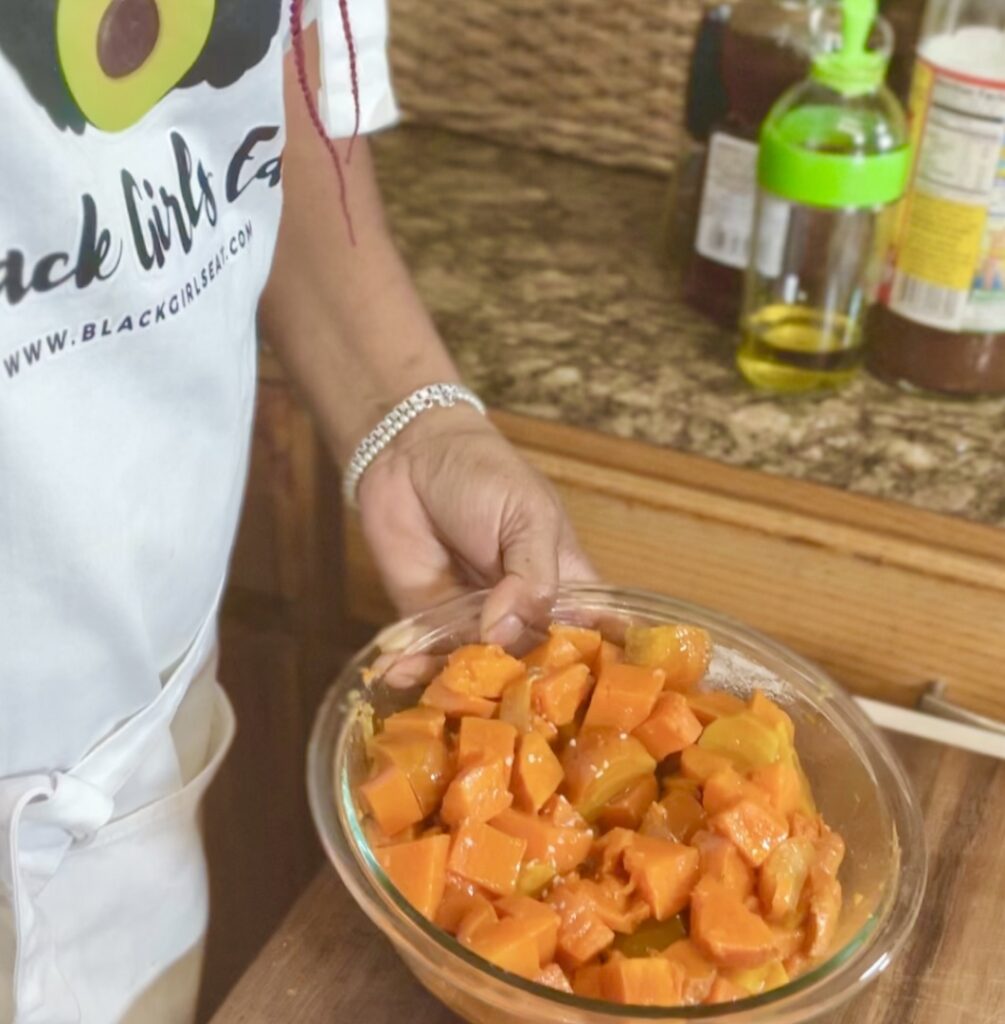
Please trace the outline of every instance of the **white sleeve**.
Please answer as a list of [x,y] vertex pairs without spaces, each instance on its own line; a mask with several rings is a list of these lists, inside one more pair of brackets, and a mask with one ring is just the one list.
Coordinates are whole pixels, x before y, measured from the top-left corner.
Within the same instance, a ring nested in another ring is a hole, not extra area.
[[[386,0],[346,0],[356,56],[360,111],[359,133],[370,133],[393,124],[399,117],[392,87],[387,49],[388,37],[388,14]],[[321,45],[321,87],[319,95],[319,110],[327,131],[332,138],[345,138],[352,134],[355,122],[349,54],[338,0],[312,0],[305,6],[308,11],[317,10]]]

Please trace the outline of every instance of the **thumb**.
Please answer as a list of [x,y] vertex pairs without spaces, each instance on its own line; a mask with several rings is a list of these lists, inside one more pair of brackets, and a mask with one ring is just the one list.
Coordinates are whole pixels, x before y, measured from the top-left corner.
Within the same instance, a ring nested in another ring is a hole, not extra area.
[[503,538],[501,552],[503,579],[495,586],[486,600],[481,619],[481,632],[486,641],[505,645],[517,639],[526,626],[546,622],[556,595],[559,579],[560,516],[543,514],[531,521],[525,516],[514,528],[511,536]]

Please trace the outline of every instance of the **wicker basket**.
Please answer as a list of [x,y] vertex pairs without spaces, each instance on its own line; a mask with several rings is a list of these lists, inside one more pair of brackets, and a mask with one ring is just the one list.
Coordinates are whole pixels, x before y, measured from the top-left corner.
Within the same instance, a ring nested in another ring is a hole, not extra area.
[[701,0],[439,0],[391,0],[392,57],[397,93],[406,118],[502,141],[572,155],[603,164],[667,171],[673,164],[681,133],[681,109],[694,32],[701,13]]

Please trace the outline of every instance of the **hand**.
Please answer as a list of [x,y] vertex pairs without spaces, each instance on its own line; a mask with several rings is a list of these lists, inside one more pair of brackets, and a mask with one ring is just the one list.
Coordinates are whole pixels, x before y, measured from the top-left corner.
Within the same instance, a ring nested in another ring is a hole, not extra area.
[[486,641],[506,644],[517,637],[525,624],[546,618],[559,582],[595,580],[596,574],[578,544],[558,497],[548,481],[524,461],[488,421],[466,405],[423,413],[373,462],[360,481],[359,498],[363,529],[391,598],[403,614],[411,614],[473,588],[493,587],[482,614],[482,635]]

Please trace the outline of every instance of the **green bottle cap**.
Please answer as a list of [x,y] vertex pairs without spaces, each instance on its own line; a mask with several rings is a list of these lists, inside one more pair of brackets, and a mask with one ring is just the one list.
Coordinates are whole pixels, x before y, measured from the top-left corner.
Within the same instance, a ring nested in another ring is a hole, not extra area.
[[873,91],[884,82],[889,55],[868,50],[868,40],[877,16],[877,0],[843,0],[842,9],[843,20],[842,45],[839,50],[815,54],[812,63],[812,77],[843,95],[854,96]]
[[758,181],[764,189],[792,202],[829,208],[871,208],[889,204],[901,198],[910,172],[911,155],[902,115],[895,99],[883,87],[887,57],[865,49],[876,14],[876,0],[844,0],[843,43],[841,50],[815,56],[810,81],[794,88],[779,100],[762,126],[758,164]]

